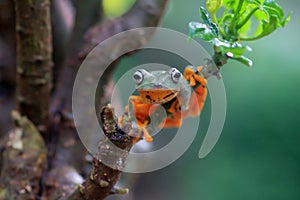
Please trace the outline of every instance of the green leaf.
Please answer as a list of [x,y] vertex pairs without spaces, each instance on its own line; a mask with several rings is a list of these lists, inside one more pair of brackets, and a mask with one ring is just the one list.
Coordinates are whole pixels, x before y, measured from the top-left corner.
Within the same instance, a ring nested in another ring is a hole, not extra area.
[[[223,0],[222,16],[218,19],[215,12],[220,9],[220,5],[222,4],[222,0],[206,0],[206,4],[207,10],[201,6],[200,11],[200,15],[203,23],[195,22],[190,22],[189,25],[190,37],[198,37],[203,39],[208,42],[211,42],[214,46],[215,55],[219,55],[216,59],[234,59],[248,66],[252,66],[252,61],[243,55],[247,51],[251,51],[250,47],[241,43],[242,40],[257,40],[270,34],[280,27],[284,27],[290,20],[290,13],[286,17],[283,10],[274,0]],[[258,26],[255,30],[251,30],[251,26],[256,23],[252,22],[257,19]],[[217,62],[222,64],[223,66],[226,62]],[[248,34],[252,35],[247,36]]]
[[[243,40],[256,40],[266,36],[270,34],[275,31],[278,27],[281,27],[281,24],[278,24],[278,19],[275,15],[271,15],[269,21],[268,20],[264,20],[262,21],[262,25],[258,27],[257,31],[256,32],[255,36],[247,38],[240,38]],[[284,23],[288,23],[286,22],[284,21]],[[286,19],[289,20],[289,18]]]
[[263,7],[269,14],[270,15],[275,15],[278,19],[282,19],[284,17],[284,13],[281,7],[273,0],[267,0],[263,3]]
[[216,37],[219,37],[219,33],[218,26],[214,23],[213,23],[211,18],[210,17],[208,12],[204,7],[200,7],[200,15],[205,25],[206,24],[208,26]]
[[233,19],[234,15],[233,13],[224,13],[223,16],[220,21],[220,24],[226,24],[224,23],[229,22]]
[[261,5],[263,1],[257,0],[247,0],[246,2],[249,4],[253,4],[257,6],[260,6]]
[[269,21],[264,20],[266,21],[263,21],[262,28],[262,34],[261,32],[260,36],[264,36],[268,35],[274,31],[276,30],[277,26],[277,17],[272,15],[271,14],[270,19]]
[[231,10],[235,10],[238,4],[238,1],[236,0],[223,0],[223,4],[225,8],[226,9]]
[[290,19],[290,13],[289,15],[285,17],[283,9],[273,0],[266,0],[262,2],[261,1],[260,8],[261,12],[257,12],[255,16],[256,16],[257,20],[261,22],[265,20],[270,20],[271,15],[272,16],[276,17],[277,21],[277,27],[282,27],[286,25]]
[[282,27],[283,27],[290,21],[292,12],[289,12],[289,13],[284,19],[282,22]]
[[284,12],[282,8],[273,0],[267,0],[263,3],[263,7],[265,11],[266,10],[270,16],[272,16],[271,15],[276,17],[278,21],[277,22],[277,27],[283,27],[289,22],[290,18],[290,14],[289,13],[287,17],[284,17]]
[[250,30],[251,28],[252,20],[248,20],[238,31],[239,35],[242,36],[246,36]]
[[212,32],[211,28],[210,28],[205,24],[197,22],[190,22],[189,25],[189,35],[191,38],[198,37],[206,41],[211,42],[212,39],[216,37],[216,35]]

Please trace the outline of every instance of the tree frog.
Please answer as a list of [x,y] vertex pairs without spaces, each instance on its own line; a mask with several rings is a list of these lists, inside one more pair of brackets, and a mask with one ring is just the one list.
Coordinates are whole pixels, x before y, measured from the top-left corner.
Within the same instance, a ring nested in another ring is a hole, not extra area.
[[[191,116],[196,116],[200,114],[207,94],[206,84],[207,82],[201,73],[202,67],[187,66],[185,69],[183,75],[177,68],[170,68],[169,70],[147,71],[143,69],[137,70],[133,75],[133,79],[135,82],[138,95],[130,97],[128,111],[135,119],[138,129],[137,142],[143,132],[146,141],[150,142],[153,140],[147,129],[151,123],[163,128],[181,127],[182,119]],[[167,113],[163,119],[159,119],[155,114],[154,118],[151,117],[156,111],[159,105],[163,106]],[[152,123],[151,119],[159,120],[159,123]]]

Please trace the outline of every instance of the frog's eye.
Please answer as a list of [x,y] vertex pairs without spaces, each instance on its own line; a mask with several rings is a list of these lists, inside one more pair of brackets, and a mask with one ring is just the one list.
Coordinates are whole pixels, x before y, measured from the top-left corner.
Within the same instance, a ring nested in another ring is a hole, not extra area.
[[136,71],[133,76],[133,78],[136,84],[141,84],[143,82],[144,76],[142,72],[140,71]]
[[178,80],[180,80],[182,75],[180,71],[175,68],[174,67],[171,71],[171,76],[172,80],[176,83],[180,81]]

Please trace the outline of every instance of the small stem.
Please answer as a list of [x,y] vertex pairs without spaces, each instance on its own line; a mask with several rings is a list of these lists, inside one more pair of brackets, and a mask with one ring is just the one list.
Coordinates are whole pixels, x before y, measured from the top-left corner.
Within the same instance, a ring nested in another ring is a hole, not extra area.
[[264,37],[266,35],[261,34],[260,35],[252,37],[248,37],[242,38],[244,37],[239,38],[240,40],[247,41],[252,41],[260,39]]
[[222,36],[222,38],[225,38],[226,36],[226,34],[222,27],[219,27],[219,31]]
[[217,20],[216,12],[212,13],[211,12],[212,20],[213,22],[218,25],[219,27],[219,30],[223,38],[224,36],[225,38],[225,33],[223,29],[220,27],[218,23],[218,18]]
[[219,26],[218,20],[216,14],[216,12],[212,13],[211,12],[212,20],[212,21],[218,25],[220,33],[222,35],[223,39],[226,35],[224,31],[221,26]]
[[252,16],[259,8],[260,7],[256,7],[252,10],[251,11],[242,22],[237,25],[237,29],[239,29],[244,26],[247,22]]
[[244,0],[240,0],[236,10],[233,18],[229,27],[230,27],[229,29],[233,34],[235,31],[235,27],[238,16],[244,2]]
[[214,23],[218,23],[218,18],[217,20],[216,12],[213,12],[212,14],[211,12],[212,20]]

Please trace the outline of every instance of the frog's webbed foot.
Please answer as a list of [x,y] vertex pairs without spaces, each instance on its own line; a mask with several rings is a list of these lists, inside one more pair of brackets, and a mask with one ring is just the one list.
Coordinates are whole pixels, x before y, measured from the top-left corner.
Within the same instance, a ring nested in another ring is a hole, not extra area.
[[143,132],[143,135],[147,143],[148,142],[152,142],[153,140],[152,136],[150,135],[146,128],[146,127],[148,123],[148,121],[146,121],[143,123],[138,125],[139,132]]
[[186,68],[184,72],[184,76],[187,81],[189,81],[190,86],[193,87],[198,83],[196,82],[200,83],[205,79],[198,73],[202,73],[201,72],[203,68],[202,66],[195,67],[191,66],[189,66],[187,67]]
[[153,140],[152,136],[149,133],[146,127],[148,125],[148,121],[146,119],[146,121],[142,123],[140,121],[137,125],[138,133],[137,135],[130,135],[134,137],[135,137],[133,141],[133,144],[137,143],[141,138],[141,137],[143,133],[143,136],[146,142],[152,142]]
[[126,104],[125,109],[124,115],[123,115],[119,117],[118,118],[118,126],[121,127],[124,125],[124,117],[127,118],[124,116],[128,116],[129,112],[128,104],[127,106]]

